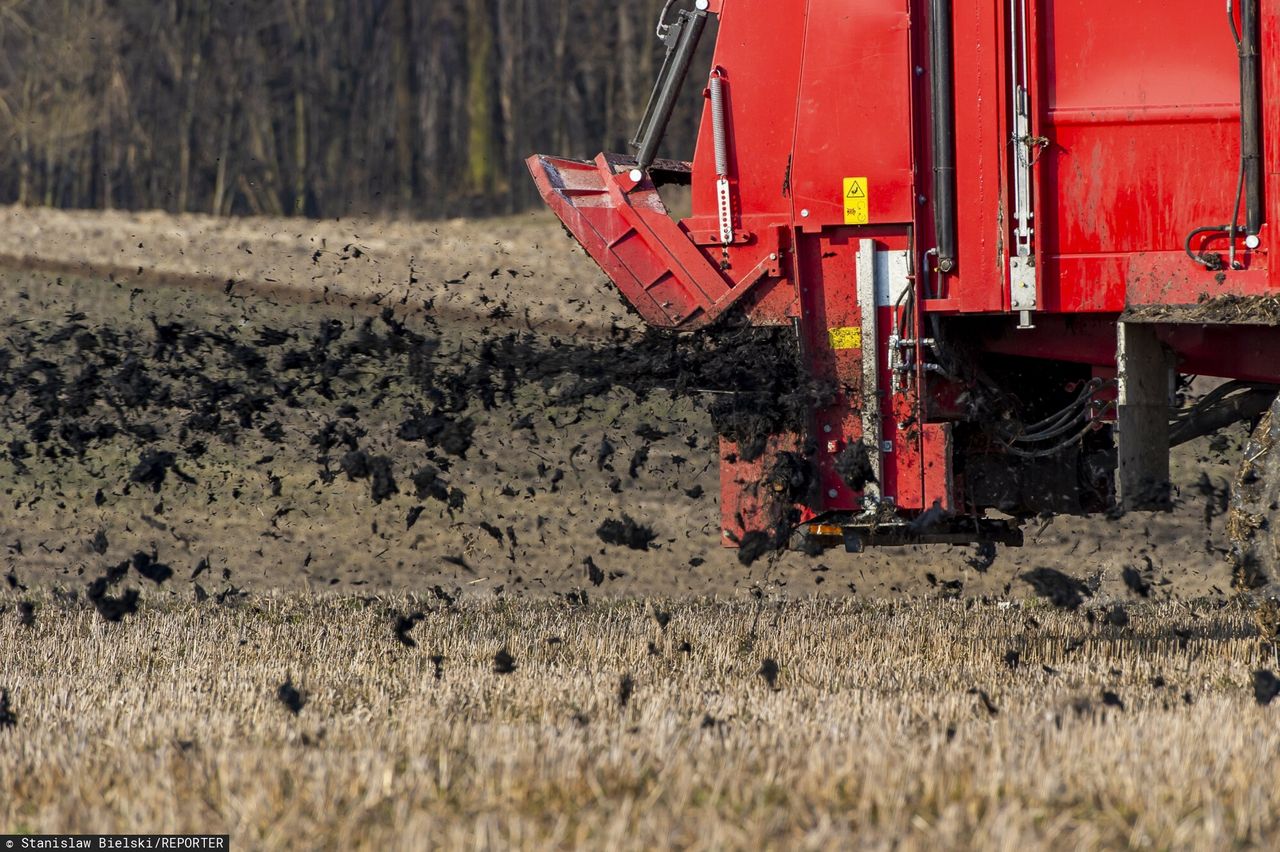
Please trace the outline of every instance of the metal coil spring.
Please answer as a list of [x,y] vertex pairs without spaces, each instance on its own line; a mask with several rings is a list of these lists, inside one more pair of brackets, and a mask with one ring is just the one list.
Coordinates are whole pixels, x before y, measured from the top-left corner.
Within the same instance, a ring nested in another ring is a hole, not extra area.
[[712,113],[712,120],[716,166],[717,176],[728,176],[728,157],[725,118],[724,81],[718,72],[710,77],[709,87]]

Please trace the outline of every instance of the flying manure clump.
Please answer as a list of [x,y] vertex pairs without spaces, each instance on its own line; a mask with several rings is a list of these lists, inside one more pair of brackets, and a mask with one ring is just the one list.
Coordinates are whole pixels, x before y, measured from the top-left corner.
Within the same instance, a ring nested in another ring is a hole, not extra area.
[[647,551],[658,535],[649,527],[638,523],[628,515],[624,513],[621,519],[609,519],[603,522],[597,530],[597,535],[604,543],[615,546],[624,546],[632,550]]
[[756,672],[766,683],[769,689],[774,691],[778,690],[777,682],[780,671],[780,668],[776,660],[770,657],[767,657],[763,659],[760,669]]
[[[101,617],[108,622],[117,623],[121,621],[127,616],[136,613],[138,609],[139,593],[136,589],[126,589],[119,597],[108,594],[109,589],[124,575],[113,573],[114,569],[109,569],[107,574],[92,581],[86,591],[87,596]],[[127,561],[124,565],[127,571]]]
[[11,705],[10,695],[7,689],[0,689],[0,730],[15,727],[17,723],[17,717]]
[[414,627],[426,616],[420,611],[405,615],[399,615],[395,618],[393,627],[396,640],[406,647],[412,648],[417,646],[417,642],[410,634]]
[[516,662],[505,646],[495,654],[493,660],[493,672],[500,675],[505,675],[513,673],[518,667]]
[[1019,576],[1031,586],[1036,595],[1046,599],[1056,607],[1073,611],[1078,609],[1093,593],[1087,584],[1056,569],[1045,567],[1040,567]]
[[290,677],[285,682],[279,685],[276,692],[276,698],[292,715],[297,716],[306,704],[306,698],[294,685]]
[[1268,706],[1280,693],[1280,678],[1268,670],[1260,669],[1253,672],[1252,678],[1253,692],[1255,700],[1260,706]]

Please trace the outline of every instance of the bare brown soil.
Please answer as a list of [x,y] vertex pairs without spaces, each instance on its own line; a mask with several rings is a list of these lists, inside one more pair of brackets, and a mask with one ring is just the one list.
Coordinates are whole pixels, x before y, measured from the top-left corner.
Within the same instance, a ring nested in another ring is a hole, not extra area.
[[327,220],[216,217],[148,212],[88,212],[0,207],[0,263],[7,267],[149,285],[172,285],[256,295],[276,301],[345,305],[390,305],[409,298],[418,304],[430,302],[435,315],[463,319],[487,318],[497,303],[519,305],[519,312],[501,323],[562,333],[595,334],[614,323],[633,328],[639,323],[604,290],[605,278],[547,213],[482,221],[454,220],[423,223],[359,219]]
[[[986,572],[972,568],[969,548],[914,548],[852,556],[834,551],[814,560],[793,553],[745,567],[719,543],[717,452],[704,401],[657,392],[640,399],[621,388],[572,407],[555,404],[556,387],[521,387],[516,405],[473,411],[476,450],[446,476],[468,495],[465,508],[453,510],[415,494],[409,479],[427,460],[420,445],[397,440],[397,428],[421,397],[376,356],[359,356],[336,401],[312,396],[301,406],[272,409],[283,437],[266,439],[255,428],[210,440],[199,459],[182,458],[181,411],[155,415],[189,482],[171,474],[157,492],[128,480],[140,459],[136,443],[103,441],[78,460],[34,454],[19,467],[0,453],[7,511],[0,515],[0,566],[23,583],[82,587],[106,566],[146,551],[175,569],[177,579],[152,593],[189,596],[191,574],[206,589],[448,590],[452,594],[735,595],[760,586],[795,595],[1023,595],[1029,588],[1016,575],[1044,565],[1099,582],[1099,597],[1123,594],[1122,569],[1134,566],[1154,581],[1157,596],[1201,596],[1228,587],[1221,505],[1243,430],[1188,444],[1174,458],[1179,501],[1173,513],[1055,521],[1029,530],[1027,548],[1003,552]],[[547,345],[591,345],[635,321],[589,260],[544,216],[485,222],[407,223],[240,220],[6,209],[0,231],[0,254],[15,260],[0,293],[0,308],[12,328],[38,341],[73,322],[151,344],[155,319],[231,342],[189,354],[217,374],[228,349],[270,328],[306,342],[322,320],[337,320],[351,335],[386,309],[411,328],[429,329],[463,363],[494,334],[520,330]],[[313,439],[326,420],[337,418],[368,431],[362,447],[391,461],[399,492],[375,503],[367,479],[323,481]],[[658,534],[649,551],[606,546],[595,533],[600,523],[628,515]],[[25,413],[10,407],[4,425],[15,434]],[[603,440],[616,447],[607,464],[596,461]],[[343,402],[357,406],[350,418],[333,414]],[[74,373],[74,349],[61,366]]]

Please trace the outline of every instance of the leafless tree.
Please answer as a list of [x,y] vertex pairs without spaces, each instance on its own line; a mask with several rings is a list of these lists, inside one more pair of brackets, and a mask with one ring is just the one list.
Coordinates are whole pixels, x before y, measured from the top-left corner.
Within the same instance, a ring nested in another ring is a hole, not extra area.
[[[662,55],[651,26],[664,0],[617,4],[594,0],[0,0],[0,202],[76,207],[155,208],[223,214],[253,213],[325,216],[364,213],[434,216],[517,211],[537,201],[521,162],[538,150],[585,157],[601,149],[624,150]],[[695,93],[672,129],[668,154],[690,156],[698,107]]]

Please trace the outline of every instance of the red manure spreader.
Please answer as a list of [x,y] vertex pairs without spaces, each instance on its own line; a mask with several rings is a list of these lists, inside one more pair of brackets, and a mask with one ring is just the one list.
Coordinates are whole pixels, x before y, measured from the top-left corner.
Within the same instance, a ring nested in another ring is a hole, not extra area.
[[[1184,0],[810,0],[686,0],[689,9],[666,7],[658,29],[667,54],[630,154],[601,154],[592,161],[534,155],[527,163],[546,202],[650,326],[676,331],[715,330],[728,321],[787,330],[810,376],[832,388],[798,429],[773,435],[758,453],[721,442],[723,533],[728,544],[769,526],[779,501],[787,505],[790,543],[806,547],[1021,541],[1020,521],[1033,515],[1154,509],[1168,504],[1170,447],[1244,419],[1258,422],[1235,484],[1230,521],[1237,582],[1254,586],[1280,567],[1280,451],[1271,451],[1280,433],[1280,270],[1272,260],[1280,214],[1280,2]],[[691,162],[656,157],[686,77],[707,73],[699,137]],[[665,184],[690,185],[692,215],[674,220],[658,191]],[[1192,405],[1174,405],[1189,375],[1225,379]],[[695,69],[700,43],[713,40],[712,66]]]

